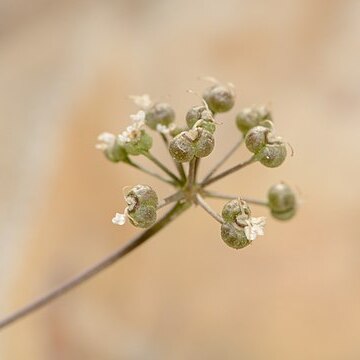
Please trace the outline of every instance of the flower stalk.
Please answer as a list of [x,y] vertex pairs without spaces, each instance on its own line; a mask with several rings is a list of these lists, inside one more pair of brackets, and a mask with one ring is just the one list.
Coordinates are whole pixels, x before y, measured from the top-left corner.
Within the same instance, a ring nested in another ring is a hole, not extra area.
[[[153,102],[148,95],[136,96],[131,97],[140,109],[136,114],[130,116],[133,122],[126,130],[117,135],[108,132],[100,134],[98,138],[99,142],[96,147],[103,152],[106,158],[113,163],[127,164],[172,186],[175,192],[161,201],[155,190],[148,185],[138,184],[124,195],[126,206],[123,213],[117,213],[112,220],[115,225],[124,225],[127,219],[134,226],[146,229],[127,243],[100,261],[58,287],[0,321],[0,330],[38,310],[82,284],[110,266],[138,247],[168,225],[193,205],[198,205],[220,224],[221,237],[225,244],[235,249],[242,249],[264,234],[265,217],[252,217],[249,204],[260,205],[268,208],[272,216],[279,220],[287,220],[293,217],[297,210],[296,198],[290,187],[283,183],[272,185],[265,201],[220,193],[205,189],[210,185],[258,161],[266,167],[273,168],[281,165],[287,156],[285,143],[279,136],[275,136],[271,113],[264,107],[243,109],[236,118],[236,125],[242,134],[239,139],[205,177],[201,182],[196,181],[201,159],[210,155],[214,149],[216,125],[214,118],[215,114],[229,111],[235,104],[235,93],[232,84],[222,85],[214,79],[212,86],[204,91],[201,106],[193,106],[187,113],[185,130],[174,123],[175,113],[170,104]],[[153,141],[147,130],[158,131],[178,171],[178,176],[159,160],[150,151]],[[221,165],[233,155],[243,142],[252,155],[248,160],[240,163],[216,175]],[[133,161],[131,157],[143,155],[165,173],[169,179],[147,169]],[[224,206],[220,215],[205,201],[206,197],[229,200]],[[171,204],[175,204],[161,219],[157,221],[157,211]],[[183,163],[189,163],[188,174],[185,173]]]

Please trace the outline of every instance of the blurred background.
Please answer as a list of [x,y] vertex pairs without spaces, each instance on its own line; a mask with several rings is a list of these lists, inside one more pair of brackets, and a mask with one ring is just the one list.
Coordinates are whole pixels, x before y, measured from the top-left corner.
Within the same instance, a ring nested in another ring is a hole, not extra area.
[[[212,187],[216,190],[263,198],[271,185],[281,180],[296,188],[304,204],[291,222],[281,223],[269,217],[265,237],[258,238],[252,246],[238,252],[225,246],[220,237],[218,224],[199,208],[192,209],[142,247],[111,268],[45,309],[10,327],[0,334],[0,359],[177,359],[360,359],[360,231],[356,224],[360,215],[359,166],[360,56],[360,2],[356,0],[187,1],[101,0],[96,1],[0,0],[0,316],[4,316],[108,254],[139,231],[128,226],[120,228],[111,224],[112,214],[125,208],[121,188],[141,182],[154,186],[162,197],[169,195],[170,188],[125,166],[112,164],[93,148],[101,131],[121,132],[129,121],[129,115],[137,111],[127,95],[148,93],[155,99],[169,102],[175,107],[178,121],[182,122],[188,108],[200,101],[185,91],[190,88],[199,93],[209,84],[198,80],[199,76],[209,75],[236,84],[237,104],[232,111],[221,116],[215,152],[203,162],[203,172],[239,138],[233,120],[240,109],[255,104],[268,104],[272,109],[278,132],[292,144],[296,155],[279,168],[271,170],[256,164]],[[162,143],[154,145],[159,158],[168,159]],[[235,163],[248,157],[243,149],[228,164]],[[268,215],[266,209],[254,208],[255,216]],[[224,201],[210,202],[219,212]]]

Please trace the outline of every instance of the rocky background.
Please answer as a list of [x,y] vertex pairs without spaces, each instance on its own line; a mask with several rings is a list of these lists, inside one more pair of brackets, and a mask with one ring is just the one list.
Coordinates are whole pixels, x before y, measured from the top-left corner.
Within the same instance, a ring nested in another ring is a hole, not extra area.
[[[121,262],[47,308],[0,333],[0,359],[70,360],[77,359],[251,359],[360,359],[360,232],[357,223],[360,212],[359,170],[360,54],[360,2],[355,0],[188,1],[100,0],[96,1],[0,0],[0,316],[5,315],[116,249],[138,231],[128,226],[119,229],[110,223],[113,212],[123,209],[122,187],[140,182],[154,186],[162,196],[168,195],[169,189],[155,180],[123,166],[110,164],[93,148],[98,134],[103,131],[120,132],[136,108],[128,99],[129,94],[151,93],[152,98],[171,102],[182,120],[189,107],[199,102],[187,89],[199,92],[208,84],[198,80],[198,76],[209,75],[235,84],[238,96],[236,108],[222,117],[215,152],[201,164],[206,169],[240,136],[234,129],[234,116],[239,109],[254,104],[271,105],[278,131],[294,146],[295,156],[275,170],[254,165],[214,186],[218,190],[262,198],[273,183],[282,180],[297,188],[303,203],[298,215],[293,221],[283,224],[269,218],[265,235],[240,252],[226,247],[220,239],[218,224],[200,209],[194,209]],[[166,158],[165,148],[160,144],[155,147],[160,157]],[[232,163],[249,156],[242,149]],[[220,211],[223,202],[213,201],[213,206]],[[266,215],[266,210],[257,208],[256,215]]]

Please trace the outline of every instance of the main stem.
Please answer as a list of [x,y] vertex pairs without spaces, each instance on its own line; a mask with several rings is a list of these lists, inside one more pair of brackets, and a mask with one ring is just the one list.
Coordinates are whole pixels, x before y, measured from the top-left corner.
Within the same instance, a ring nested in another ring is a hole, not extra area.
[[96,264],[90,267],[84,271],[55,289],[26,306],[10,315],[0,321],[0,329],[2,329],[47,305],[54,300],[62,296],[68,292],[104,270],[135,249],[166,226],[176,218],[190,206],[188,202],[177,202],[171,210],[167,213],[153,226],[135,237],[126,244]]

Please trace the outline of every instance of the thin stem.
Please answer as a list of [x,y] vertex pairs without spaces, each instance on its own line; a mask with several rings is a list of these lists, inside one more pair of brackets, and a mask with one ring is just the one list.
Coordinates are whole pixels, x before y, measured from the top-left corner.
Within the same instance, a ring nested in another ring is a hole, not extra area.
[[197,203],[208,213],[217,221],[222,224],[224,222],[222,217],[218,214],[210,207],[199,193],[197,193],[196,196]]
[[170,170],[162,163],[149,152],[144,152],[143,155],[145,156],[155,164],[167,174],[178,184],[181,185],[181,180]]
[[195,181],[195,176],[196,168],[197,158],[195,157],[190,161],[189,165],[189,169],[187,181],[187,187],[190,188],[194,185]]
[[175,193],[166,198],[165,198],[161,201],[160,201],[158,206],[157,209],[160,209],[176,201],[179,201],[185,198],[183,191],[179,191]]
[[158,174],[151,171],[136,163],[129,159],[126,163],[135,168],[143,172],[160,180],[166,183],[173,185],[175,185],[174,181],[167,179]]
[[206,176],[203,181],[204,182],[205,182],[212,177],[213,174],[226,162],[231,156],[240,146],[243,142],[243,138],[241,138],[235,144],[223,157],[214,167]]
[[213,183],[237,171],[246,166],[251,164],[256,161],[256,157],[254,156],[253,155],[250,159],[231,168],[207,180],[202,182],[200,186],[205,187],[212,183]]
[[[182,163],[180,163],[173,159],[175,165],[181,178],[183,181],[184,183],[186,180],[186,176],[184,168]],[[160,134],[167,149],[169,148],[169,142],[165,134],[161,133]]]
[[135,237],[122,247],[96,264],[87,269],[62,285],[10,315],[0,321],[0,329],[4,328],[18,320],[38,310],[86,281],[107,268],[132,251],[158,232],[176,218],[183,212],[191,206],[186,202],[179,202],[153,226]]
[[[204,191],[203,194],[206,197],[214,198],[219,199],[231,200],[235,199],[239,199],[239,196],[223,194],[221,193],[210,191]],[[240,198],[248,203],[256,205],[264,206],[268,207],[268,203],[265,201],[255,199],[251,198],[245,198],[241,196]]]

